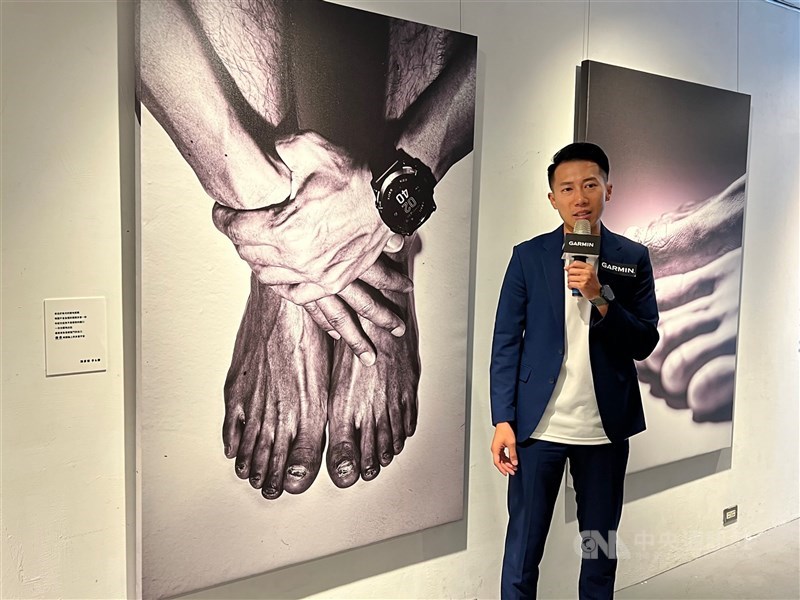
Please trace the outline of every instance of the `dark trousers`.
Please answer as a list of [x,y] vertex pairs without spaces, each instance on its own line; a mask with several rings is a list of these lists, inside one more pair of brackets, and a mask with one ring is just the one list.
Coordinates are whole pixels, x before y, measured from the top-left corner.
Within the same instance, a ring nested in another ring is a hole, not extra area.
[[[518,472],[509,478],[508,497],[509,518],[503,563],[501,585],[501,600],[534,599],[536,595],[540,563],[567,457],[576,495],[578,524],[583,540],[580,550],[582,555],[578,591],[580,600],[603,600],[613,598],[614,585],[617,562],[613,543],[622,513],[624,481],[629,449],[628,441],[598,445],[569,445],[539,440],[527,440],[517,445]],[[608,557],[604,550],[608,543]]]

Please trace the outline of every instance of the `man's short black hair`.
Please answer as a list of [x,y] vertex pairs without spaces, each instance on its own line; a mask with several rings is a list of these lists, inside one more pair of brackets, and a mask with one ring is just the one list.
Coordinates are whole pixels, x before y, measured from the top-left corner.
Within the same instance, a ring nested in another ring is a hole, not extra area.
[[553,156],[552,163],[548,168],[548,178],[550,189],[553,190],[553,179],[556,168],[562,163],[572,161],[581,160],[590,161],[596,163],[607,179],[610,171],[609,162],[608,158],[604,151],[598,145],[588,142],[577,142],[568,145],[561,149]]

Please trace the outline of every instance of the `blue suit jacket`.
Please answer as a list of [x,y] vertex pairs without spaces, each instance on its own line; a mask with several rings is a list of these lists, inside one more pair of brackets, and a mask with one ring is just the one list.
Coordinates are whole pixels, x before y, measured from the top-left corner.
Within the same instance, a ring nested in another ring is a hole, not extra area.
[[[519,442],[530,437],[540,420],[554,389],[563,361],[565,341],[565,284],[562,251],[564,235],[562,226],[550,233],[540,235],[515,247],[502,285],[495,323],[490,372],[492,423],[511,422]],[[592,307],[589,335],[590,361],[599,412],[606,435],[613,442],[623,440],[646,429],[634,360],[642,360],[651,353],[659,339],[657,328],[658,316],[651,263],[646,247],[610,231],[601,225],[601,242],[597,273],[601,283],[610,285],[615,296],[604,318]],[[635,268],[635,276],[619,274],[621,264]]]

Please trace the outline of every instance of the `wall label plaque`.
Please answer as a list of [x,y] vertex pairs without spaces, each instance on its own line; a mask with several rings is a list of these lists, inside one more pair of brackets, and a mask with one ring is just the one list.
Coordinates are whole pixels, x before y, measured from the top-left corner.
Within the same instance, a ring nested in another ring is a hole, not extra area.
[[107,340],[106,301],[104,297],[91,297],[87,298],[53,298],[44,300],[46,376],[50,376],[103,371],[107,370]]

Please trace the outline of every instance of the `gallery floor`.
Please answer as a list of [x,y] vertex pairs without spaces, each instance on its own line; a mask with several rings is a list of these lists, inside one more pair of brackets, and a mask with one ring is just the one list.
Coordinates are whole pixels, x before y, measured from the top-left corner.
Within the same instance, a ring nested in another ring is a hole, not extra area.
[[644,599],[704,599],[776,599],[787,600],[800,598],[800,520],[797,519],[699,558],[638,584],[619,591],[615,597],[621,600]]

